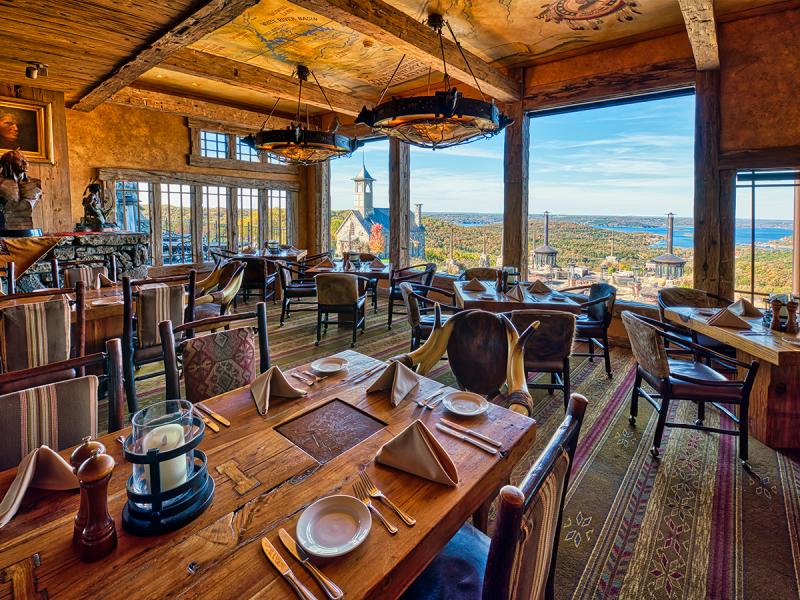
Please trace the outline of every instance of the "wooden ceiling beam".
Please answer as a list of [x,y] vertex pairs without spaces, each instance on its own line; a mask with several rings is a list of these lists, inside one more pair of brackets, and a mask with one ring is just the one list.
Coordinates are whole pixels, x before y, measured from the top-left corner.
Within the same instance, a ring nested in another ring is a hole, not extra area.
[[[160,68],[208,79],[218,82],[267,94],[272,97],[296,102],[298,97],[298,82],[296,78],[264,69],[245,63],[224,58],[216,55],[185,48],[175,53],[161,64]],[[325,97],[330,101],[334,111],[356,117],[363,106],[369,102],[365,100],[336,90],[325,88],[323,94],[311,78],[303,87],[302,102],[311,106],[331,110]]]
[[719,69],[720,65],[718,41],[716,29],[713,0],[678,0],[695,59],[697,70],[701,71]]
[[[375,40],[384,45],[392,47],[425,65],[439,71],[443,68],[439,38],[427,25],[417,21],[401,11],[380,0],[289,0],[291,3],[328,18]],[[484,93],[506,103],[521,98],[520,83],[464,48],[469,64]],[[446,36],[444,42],[444,49],[448,72],[455,78],[470,85],[474,84],[473,78],[456,44]]]
[[91,111],[114,94],[128,85],[152,67],[156,66],[176,51],[194,42],[231,21],[247,9],[259,2],[259,0],[210,0],[198,10],[177,24],[159,38],[118,67],[102,81],[79,99],[71,108],[83,111]]

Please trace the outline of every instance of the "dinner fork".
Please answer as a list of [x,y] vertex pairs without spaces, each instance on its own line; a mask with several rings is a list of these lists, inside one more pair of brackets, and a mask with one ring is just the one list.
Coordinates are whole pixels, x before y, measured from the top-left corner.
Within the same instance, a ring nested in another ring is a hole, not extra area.
[[404,523],[410,527],[414,526],[416,523],[415,519],[414,519],[398,507],[386,496],[381,491],[373,482],[369,476],[364,470],[359,473],[362,482],[366,488],[366,490],[370,497],[382,500]]
[[362,502],[381,522],[386,528],[389,533],[393,535],[398,532],[398,528],[388,522],[373,504],[370,499],[370,497],[364,484],[360,481],[355,481],[353,484],[354,491],[356,495]]

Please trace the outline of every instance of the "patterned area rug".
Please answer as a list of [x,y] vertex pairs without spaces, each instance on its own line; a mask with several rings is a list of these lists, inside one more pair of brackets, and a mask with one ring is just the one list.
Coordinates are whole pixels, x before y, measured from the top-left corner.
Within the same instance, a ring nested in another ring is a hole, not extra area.
[[[587,397],[590,402],[577,453],[565,511],[557,565],[556,598],[761,599],[783,600],[800,598],[800,463],[750,438],[750,459],[755,475],[747,474],[738,463],[735,438],[682,429],[666,429],[659,461],[649,455],[655,423],[654,412],[646,402],[640,402],[636,426],[628,424],[629,395],[633,380],[634,361],[628,351],[613,349],[614,380],[607,380],[601,362],[576,361],[573,367],[573,388]],[[277,327],[279,312],[270,306],[269,325],[271,360],[282,367],[290,367],[349,348],[350,333],[331,328],[319,348],[314,345],[315,313],[297,313],[282,327]],[[387,332],[385,303],[377,315],[368,314],[367,333],[359,336],[356,351],[384,359],[406,351],[411,338],[403,317],[398,317],[392,330]],[[519,481],[557,427],[564,412],[561,394],[535,391],[535,417],[540,425],[537,442],[514,472],[514,483]],[[163,379],[157,378],[139,384],[141,404],[163,400]],[[455,381],[444,361],[431,375],[446,385]],[[678,402],[673,417],[693,421],[693,406]],[[713,426],[721,424],[719,414],[709,409],[706,424]]]

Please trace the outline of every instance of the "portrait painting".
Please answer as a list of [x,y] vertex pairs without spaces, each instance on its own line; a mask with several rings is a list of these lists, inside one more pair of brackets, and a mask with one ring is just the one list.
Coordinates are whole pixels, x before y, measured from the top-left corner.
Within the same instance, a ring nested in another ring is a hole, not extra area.
[[49,104],[30,100],[0,97],[0,155],[10,150],[19,149],[30,162],[53,162],[52,139],[52,118]]

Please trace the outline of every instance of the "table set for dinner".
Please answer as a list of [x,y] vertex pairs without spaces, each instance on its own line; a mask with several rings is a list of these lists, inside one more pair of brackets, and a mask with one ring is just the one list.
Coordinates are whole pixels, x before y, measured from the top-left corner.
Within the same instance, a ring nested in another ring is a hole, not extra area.
[[491,282],[474,279],[470,281],[453,281],[456,305],[463,309],[480,309],[492,312],[503,312],[515,310],[530,309],[559,310],[579,314],[581,310],[580,304],[568,296],[557,291],[551,290],[539,281],[529,284],[520,283],[512,286],[506,290],[500,290]]
[[[535,439],[536,422],[474,395],[442,386],[396,362],[385,363],[350,350],[284,371],[274,365],[249,385],[193,405],[183,401],[170,401],[143,409],[132,418],[133,428],[99,437],[115,467],[107,484],[107,511],[116,527],[114,547],[79,567],[72,529],[81,499],[74,489],[37,489],[35,472],[19,491],[19,474],[15,468],[0,473],[0,491],[15,487],[20,501],[0,533],[0,566],[13,597],[192,598],[369,598],[397,596],[409,585],[464,522],[507,481],[512,469]],[[170,504],[183,502],[181,511],[170,511]]]

